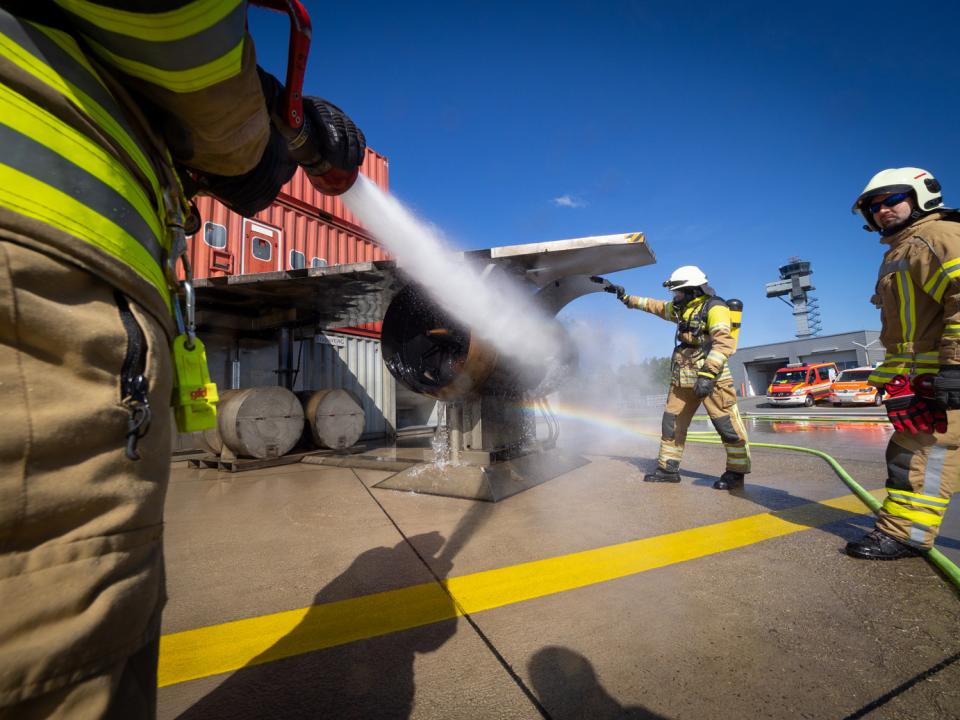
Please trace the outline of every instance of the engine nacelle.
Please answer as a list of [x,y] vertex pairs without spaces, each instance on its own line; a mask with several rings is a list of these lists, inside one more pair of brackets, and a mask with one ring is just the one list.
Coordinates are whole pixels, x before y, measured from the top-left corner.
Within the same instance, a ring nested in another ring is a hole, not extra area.
[[421,287],[411,283],[394,297],[383,319],[382,336],[382,350],[385,363],[393,376],[412,391],[444,401],[452,401],[481,394],[518,397],[528,394],[539,397],[553,391],[562,380],[577,368],[577,355],[575,347],[561,324],[552,318],[548,321],[559,338],[558,347],[562,348],[556,357],[537,357],[519,361],[501,356],[491,344],[482,340],[433,302]]

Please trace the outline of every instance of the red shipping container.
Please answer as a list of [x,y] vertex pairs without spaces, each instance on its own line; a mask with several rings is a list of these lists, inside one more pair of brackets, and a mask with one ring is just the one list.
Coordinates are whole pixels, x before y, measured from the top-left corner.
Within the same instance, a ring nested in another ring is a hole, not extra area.
[[[196,199],[201,218],[201,228],[187,243],[194,278],[247,274],[338,265],[386,259],[387,255],[337,197],[324,196],[313,188],[302,169],[298,169],[291,181],[285,185],[272,205],[252,218],[242,218],[208,195]],[[388,190],[388,160],[368,148],[361,171],[383,189]],[[379,337],[380,322],[367,324],[356,329],[357,334]]]

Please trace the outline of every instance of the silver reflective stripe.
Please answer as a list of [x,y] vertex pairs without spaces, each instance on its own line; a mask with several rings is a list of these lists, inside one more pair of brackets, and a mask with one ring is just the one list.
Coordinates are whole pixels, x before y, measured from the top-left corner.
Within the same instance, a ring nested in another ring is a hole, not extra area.
[[[935,444],[930,450],[925,468],[923,487],[920,492],[925,495],[939,497],[941,493],[942,481],[942,474],[948,448]],[[936,535],[936,530],[924,524],[913,522],[911,527],[910,538],[917,543],[923,543],[925,535],[932,532]]]
[[925,537],[931,533],[936,534],[936,529],[920,523],[913,522],[911,526],[910,535],[910,541],[918,547],[923,547],[925,542]]
[[884,263],[880,267],[878,273],[878,280],[884,276],[895,272],[907,270],[909,266],[908,260],[905,258],[901,258],[901,259]]
[[897,274],[900,280],[901,296],[901,300],[903,304],[904,338],[905,342],[912,342],[914,336],[913,311],[913,307],[911,302],[910,291],[912,287],[912,279],[908,272],[902,271]]
[[[111,52],[123,58],[165,71],[187,71],[218,60],[235,48],[245,35],[246,13],[245,3],[239,3],[231,12],[212,25],[189,36],[175,40],[153,42],[103,29],[77,15],[70,13],[71,19],[78,29]],[[149,22],[149,13],[142,13],[145,22]]]
[[934,445],[930,450],[925,469],[923,489],[922,494],[934,497],[940,497],[942,484],[942,474],[947,452],[947,448],[939,445]]
[[146,249],[161,268],[164,254],[159,241],[137,210],[123,196],[94,176],[43,145],[0,122],[0,148],[4,148],[0,156],[0,162],[66,194],[123,229]]

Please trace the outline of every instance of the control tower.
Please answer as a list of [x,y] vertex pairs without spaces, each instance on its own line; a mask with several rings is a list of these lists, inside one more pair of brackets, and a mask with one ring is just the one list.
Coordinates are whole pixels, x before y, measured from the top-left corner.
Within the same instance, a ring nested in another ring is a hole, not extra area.
[[812,270],[810,262],[802,260],[798,257],[790,257],[786,264],[779,268],[780,280],[766,284],[766,294],[768,298],[777,297],[792,308],[796,326],[796,338],[806,338],[817,336],[821,331],[822,325],[818,300],[810,294],[815,288],[812,284]]

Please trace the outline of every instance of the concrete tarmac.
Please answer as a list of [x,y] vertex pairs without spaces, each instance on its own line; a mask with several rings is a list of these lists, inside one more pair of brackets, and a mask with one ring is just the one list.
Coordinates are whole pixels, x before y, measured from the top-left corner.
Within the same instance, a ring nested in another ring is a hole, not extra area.
[[[641,476],[653,468],[657,443],[648,437],[565,421],[563,446],[586,454],[590,464],[493,505],[372,488],[390,473],[302,464],[234,474],[175,466],[167,502],[168,605],[164,616],[159,713],[161,718],[740,718],[960,718],[960,607],[957,594],[922,557],[887,563],[855,561],[842,553],[843,544],[871,527],[870,518],[858,503],[823,504],[850,494],[825,462],[813,456],[761,448],[753,449],[754,470],[741,493],[718,492],[709,487],[724,466],[721,447],[688,444],[679,485],[645,484]],[[754,439],[828,448],[867,489],[882,488],[884,431],[782,429],[752,422]],[[655,433],[658,417],[637,422]]]

